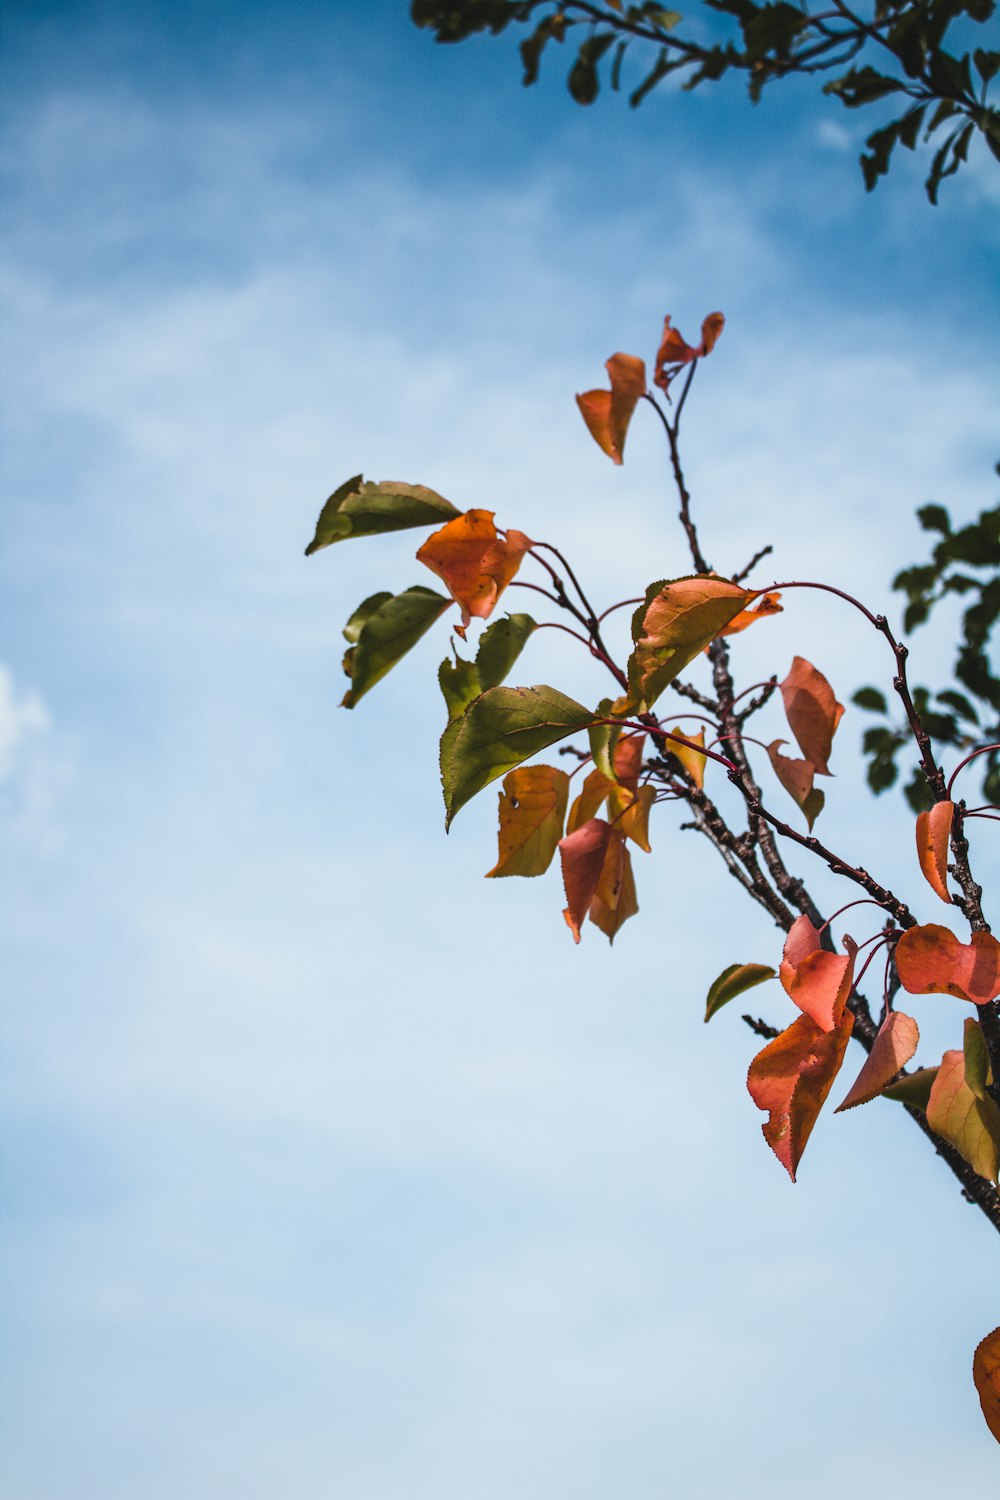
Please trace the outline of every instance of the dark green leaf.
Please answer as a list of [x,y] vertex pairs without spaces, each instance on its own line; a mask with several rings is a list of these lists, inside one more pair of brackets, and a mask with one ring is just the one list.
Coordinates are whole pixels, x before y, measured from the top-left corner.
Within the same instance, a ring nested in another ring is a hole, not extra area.
[[853,695],[852,702],[859,707],[873,712],[888,713],[888,706],[884,694],[876,688],[868,686],[860,689]]
[[776,977],[776,971],[768,965],[752,964],[733,964],[724,969],[713,983],[708,993],[704,1019],[706,1024],[716,1012],[733,999],[756,985]]
[[341,704],[351,709],[416,643],[453,601],[422,586],[416,586],[395,597],[391,596],[369,615],[363,624],[353,651],[349,653],[351,685]]
[[439,684],[446,703],[449,721],[461,716],[468,704],[481,693],[482,689],[475,663],[456,656],[454,662],[447,658],[440,665],[438,675]]
[[881,1096],[910,1106],[925,1112],[932,1087],[938,1071],[937,1067],[920,1069],[885,1088]]
[[495,621],[484,632],[479,642],[476,659],[476,666],[482,692],[499,685],[504,681],[520,655],[528,639],[536,628],[536,623],[528,614],[517,613]]
[[343,630],[343,635],[348,642],[353,645],[357,644],[363,627],[369,618],[384,604],[394,596],[390,592],[384,591],[369,597],[353,612]]
[[593,722],[593,712],[547,685],[528,688],[494,687],[472,702],[461,717],[452,721],[446,730],[441,744],[441,771],[446,813],[446,829],[456,814],[478,791],[539,751],[573,733],[586,729]]
[[578,104],[591,104],[596,98],[599,91],[598,63],[614,40],[614,32],[604,32],[591,37],[581,45],[577,58],[568,76],[569,92]]
[[460,514],[456,507],[430,489],[393,482],[365,483],[360,475],[349,480],[335,491],[324,504],[317,522],[314,538],[306,549],[307,557],[325,547],[352,537],[364,536],[421,526],[440,525]]

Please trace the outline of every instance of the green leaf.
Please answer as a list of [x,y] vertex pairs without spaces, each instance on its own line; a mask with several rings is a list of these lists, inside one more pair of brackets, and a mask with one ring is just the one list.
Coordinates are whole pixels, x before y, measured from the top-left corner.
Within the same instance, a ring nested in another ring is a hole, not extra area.
[[586,105],[593,103],[599,93],[599,82],[597,64],[615,39],[613,32],[606,32],[591,37],[581,45],[577,59],[568,75],[568,86],[570,94],[577,103]]
[[525,688],[493,687],[472,702],[461,717],[451,721],[441,742],[441,773],[448,828],[459,809],[488,784],[554,742],[587,728],[595,718],[591,711],[549,686]]
[[428,488],[395,482],[367,483],[358,475],[342,484],[326,501],[319,516],[314,537],[306,549],[306,556],[335,543],[351,538],[422,526],[439,525],[461,514],[451,503]]
[[947,689],[938,692],[935,697],[946,704],[971,723],[979,725],[979,716],[973,704],[962,694],[956,690]]
[[752,964],[733,964],[724,969],[713,983],[708,993],[704,1020],[707,1023],[717,1011],[738,995],[763,982],[776,977],[776,971],[767,965]]
[[396,596],[390,596],[366,618],[359,632],[356,646],[348,654],[350,668],[351,686],[341,703],[343,707],[352,708],[416,643],[454,601],[422,586],[415,586]]
[[916,515],[923,529],[928,530],[935,530],[946,536],[951,533],[951,523],[949,514],[946,508],[938,504],[929,504],[918,509]]
[[447,707],[449,722],[461,716],[470,702],[482,692],[482,687],[477,669],[474,663],[457,656],[454,662],[447,658],[440,665],[438,675],[439,682]]
[[904,87],[902,83],[878,72],[869,65],[858,69],[852,69],[840,78],[826,85],[823,92],[838,96],[849,109],[876,101],[892,93],[901,91]]
[[873,712],[888,713],[888,704],[882,692],[873,687],[867,686],[859,689],[853,696],[851,701],[859,707]]
[[360,637],[363,627],[368,620],[379,608],[393,597],[392,592],[384,591],[373,595],[362,602],[350,617],[343,630],[344,637],[351,645],[356,645]]
[[[590,727],[588,731],[591,753],[595,767],[610,781],[617,782],[613,761],[614,751],[622,732],[620,725],[595,722]],[[611,714],[613,700],[605,698],[598,703],[596,713],[601,718],[608,718]]]
[[931,1090],[938,1071],[937,1067],[920,1069],[884,1089],[881,1096],[926,1112]]
[[984,1035],[981,1027],[975,1019],[967,1018],[964,1023],[964,1069],[966,1085],[977,1098],[984,1101],[988,1098],[987,1089],[988,1083],[992,1081],[989,1056]]
[[483,632],[478,645],[476,664],[482,691],[501,685],[520,655],[528,639],[536,628],[536,623],[528,614],[518,613],[496,620]]

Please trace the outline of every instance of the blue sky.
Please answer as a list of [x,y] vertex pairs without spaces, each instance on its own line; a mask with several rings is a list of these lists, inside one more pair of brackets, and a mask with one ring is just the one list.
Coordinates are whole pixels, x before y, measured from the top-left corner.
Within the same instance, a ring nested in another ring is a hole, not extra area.
[[[866,124],[798,89],[749,109],[737,89],[576,109],[549,61],[541,88],[521,91],[512,43],[436,49],[396,4],[196,4],[8,4],[4,40],[4,397],[0,813],[5,827],[1,1477],[11,1500],[271,1499],[438,1500],[791,1497],[865,1491],[932,1497],[985,1481],[996,1460],[968,1376],[973,1345],[997,1320],[992,1239],[908,1124],[885,1103],[819,1122],[794,1189],[764,1146],[743,1081],[755,1040],[731,1013],[701,1025],[704,991],[727,962],[773,959],[777,940],[666,808],[637,875],[642,912],[609,950],[594,929],[574,951],[561,919],[559,880],[482,882],[495,857],[495,800],[486,793],[444,835],[435,761],[444,625],[351,714],[339,710],[343,621],[367,593],[423,581],[407,535],[302,558],[321,500],[350,473],[420,482],[565,547],[604,603],[684,568],[657,433],[638,420],[620,471],[589,442],[572,402],[616,348],[652,357],[666,311],[690,337],[711,308],[729,320],[686,413],[688,469],[712,561],[731,572],[769,540],[781,575],[850,581],[868,603],[890,606],[890,575],[923,551],[912,508],[934,498],[966,517],[991,501],[996,456],[998,177],[981,152],[931,211],[909,158],[867,197],[854,159]],[[853,715],[840,730],[825,831],[906,890],[925,921],[941,909],[915,882],[908,815],[861,792]],[[802,597],[744,640],[745,683],[806,654],[846,696],[881,670],[855,621]],[[605,687],[555,631],[534,641],[525,673],[591,699]],[[959,1009],[915,1001],[930,1062],[957,1039]],[[947,670],[948,623],[913,640],[917,679]],[[821,870],[814,884],[829,906],[849,898]],[[776,986],[754,1008],[785,1025]],[[980,869],[998,868],[982,823]]]

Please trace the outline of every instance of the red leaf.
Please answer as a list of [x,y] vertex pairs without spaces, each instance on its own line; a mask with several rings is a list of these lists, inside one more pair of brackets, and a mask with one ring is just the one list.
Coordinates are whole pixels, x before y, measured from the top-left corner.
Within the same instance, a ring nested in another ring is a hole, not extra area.
[[840,1112],[868,1102],[878,1096],[915,1054],[919,1040],[919,1031],[915,1020],[901,1011],[890,1011],[880,1027],[871,1051],[851,1089],[835,1112]]
[[472,617],[484,619],[491,614],[500,596],[519,568],[524,554],[534,543],[518,530],[508,530],[505,535],[499,534],[493,522],[494,512],[472,509],[452,520],[431,536],[417,552],[416,557],[443,581],[461,608],[463,621],[456,631],[463,637]]
[[993,1437],[1000,1443],[1000,1326],[985,1337],[978,1346],[973,1358],[973,1377],[986,1422]]
[[705,318],[702,325],[702,341],[698,347],[689,346],[678,331],[672,327],[670,315],[665,318],[660,347],[657,354],[654,377],[654,383],[666,393],[671,381],[682,368],[693,361],[710,353],[721,334],[725,320],[722,313],[716,311]]
[[769,1112],[769,1120],[762,1128],[765,1139],[794,1181],[797,1168],[811,1132],[841,1066],[854,1021],[853,1013],[845,1009],[834,1031],[824,1031],[807,1016],[801,1016],[759,1053],[751,1063],[748,1075],[748,1089],[757,1107]]
[[644,361],[634,356],[616,352],[606,363],[612,390],[593,390],[576,397],[577,403],[587,426],[598,445],[618,465],[622,465],[624,444],[631,419],[638,401],[646,391],[646,374]]
[[950,801],[943,801],[935,804],[932,809],[919,813],[916,822],[916,838],[918,857],[922,872],[935,893],[948,904],[953,904],[947,888],[947,866],[950,836],[955,805]]
[[612,830],[607,821],[592,818],[561,840],[559,845],[567,903],[564,916],[573,934],[575,942],[579,943],[581,927],[587,915],[601,879]]
[[794,922],[786,939],[779,975],[782,984],[790,998],[824,1032],[832,1032],[839,1023],[851,991],[857,947],[850,937],[844,936],[846,956],[824,950],[821,945],[819,933],[807,916],[803,915]]
[[969,944],[964,944],[949,930],[934,923],[911,928],[902,933],[896,945],[895,956],[896,969],[903,988],[911,994],[945,993],[983,1006],[1000,996],[1000,944],[991,933],[973,932]]
[[824,775],[831,775],[827,764],[835,732],[845,708],[836,699],[832,688],[825,676],[804,658],[796,656],[785,680],[780,684],[787,720],[803,754],[815,767],[817,772]]

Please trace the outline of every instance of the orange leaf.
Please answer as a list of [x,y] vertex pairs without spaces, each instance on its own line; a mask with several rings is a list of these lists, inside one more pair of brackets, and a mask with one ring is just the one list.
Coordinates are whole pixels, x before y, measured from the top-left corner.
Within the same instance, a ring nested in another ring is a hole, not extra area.
[[594,818],[605,801],[614,783],[596,767],[586,778],[580,792],[573,802],[567,824],[567,833],[574,833],[587,822]]
[[916,1021],[904,1013],[894,1010],[889,1012],[879,1029],[870,1053],[850,1091],[835,1112],[840,1112],[868,1102],[876,1097],[893,1079],[915,1054],[919,1040],[919,1032]]
[[748,1075],[748,1089],[757,1107],[769,1112],[769,1120],[762,1128],[765,1139],[794,1181],[797,1167],[817,1118],[841,1066],[854,1021],[853,1013],[845,1009],[833,1031],[824,1031],[807,1016],[801,1016],[760,1052],[751,1063]]
[[648,837],[648,824],[650,812],[655,800],[656,789],[648,784],[634,791],[628,787],[613,786],[609,795],[609,810],[613,826],[647,853],[651,852]]
[[632,626],[635,649],[629,660],[629,708],[641,705],[648,708],[668,684],[715,639],[723,629],[757,595],[725,579],[710,574],[684,577],[649,586],[646,598],[633,617]]
[[1000,944],[991,933],[973,932],[969,944],[964,944],[949,930],[935,923],[910,928],[902,933],[896,944],[895,963],[900,982],[906,991],[913,994],[945,993],[978,1005],[984,1005],[1000,996]]
[[562,833],[568,797],[569,777],[565,771],[540,764],[514,768],[505,778],[499,800],[499,853],[497,865],[487,873],[488,877],[541,875],[548,868]]
[[587,915],[599,885],[612,832],[610,825],[604,820],[592,818],[560,841],[559,845],[567,903],[564,916],[573,934],[575,942],[579,943],[581,926]]
[[431,536],[417,552],[416,557],[443,581],[462,610],[462,622],[456,632],[463,637],[472,617],[485,619],[491,614],[501,594],[519,569],[524,554],[534,543],[520,531],[508,530],[504,536],[497,532],[492,511],[472,509],[449,522]]
[[780,684],[787,720],[803,754],[815,767],[819,774],[830,775],[827,763],[831,750],[833,736],[844,712],[844,707],[836,699],[832,688],[825,676],[804,658],[796,656],[785,680]]
[[787,936],[779,972],[781,982],[790,998],[824,1032],[832,1032],[839,1023],[851,991],[857,947],[850,937],[844,936],[845,956],[822,949],[818,931],[807,916],[802,915],[793,924]]
[[815,767],[811,761],[783,756],[778,748],[788,742],[783,739],[776,739],[766,747],[774,772],[784,788],[798,805],[805,816],[810,832],[825,803],[825,794],[814,787]]
[[948,904],[953,904],[946,883],[949,842],[955,805],[950,801],[943,801],[935,804],[933,808],[918,814],[916,825],[916,837],[918,857],[922,872],[936,894]]
[[623,461],[623,451],[628,428],[638,401],[646,391],[646,374],[644,360],[633,356],[616,352],[605,364],[611,383],[611,390],[594,390],[577,396],[576,400],[589,431],[603,451],[619,466]]
[[1000,1326],[985,1337],[977,1347],[973,1361],[973,1377],[986,1422],[993,1437],[1000,1443]]
[[711,352],[722,333],[725,322],[724,316],[720,311],[708,314],[703,321],[701,330],[702,336],[701,355],[705,356]]
[[611,943],[624,922],[639,911],[630,854],[622,835],[613,828],[597,887],[589,908],[589,917],[608,938]]
[[722,332],[725,320],[722,312],[710,313],[702,322],[702,343],[697,347],[689,346],[678,331],[673,328],[670,316],[665,318],[661,342],[656,359],[654,383],[666,392],[671,381],[683,366],[710,353]]
[[997,1181],[1000,1164],[1000,1110],[989,1095],[980,1099],[970,1087],[966,1079],[966,1058],[963,1050],[946,1050],[932,1086],[926,1110],[927,1121],[933,1130],[954,1147],[975,1172],[993,1182]]
[[730,636],[740,632],[759,620],[783,611],[783,607],[779,602],[781,595],[777,592],[770,592],[761,596],[756,608],[743,610],[719,633],[720,637]]
[[620,784],[635,792],[642,767],[646,735],[641,733],[622,737],[615,747],[613,762],[615,774]]
[[697,736],[686,735],[678,725],[671,732],[674,738],[664,741],[664,749],[676,756],[698,789],[703,788],[707,758],[697,747],[703,748],[705,743],[705,731],[703,726],[699,731]]

